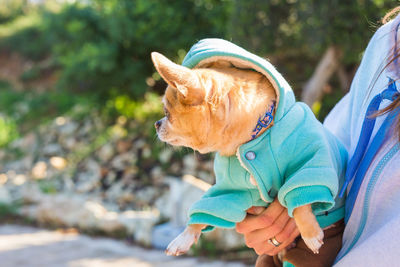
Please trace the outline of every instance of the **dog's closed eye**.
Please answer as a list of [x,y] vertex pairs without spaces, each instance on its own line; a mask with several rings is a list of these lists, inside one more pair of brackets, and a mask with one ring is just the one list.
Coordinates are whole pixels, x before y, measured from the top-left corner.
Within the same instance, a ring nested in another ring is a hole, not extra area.
[[164,106],[164,112],[165,116],[169,121],[170,117],[170,113]]

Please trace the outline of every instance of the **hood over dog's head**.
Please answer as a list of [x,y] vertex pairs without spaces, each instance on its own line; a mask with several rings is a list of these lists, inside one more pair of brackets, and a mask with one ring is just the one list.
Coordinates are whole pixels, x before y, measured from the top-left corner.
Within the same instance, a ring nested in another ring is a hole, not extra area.
[[271,103],[271,99],[275,99],[274,124],[280,121],[295,103],[294,93],[288,83],[269,61],[250,52],[226,40],[215,38],[208,38],[199,41],[193,45],[185,57],[181,65],[177,65],[157,52],[152,54],[153,63],[162,77],[168,84],[163,100],[166,112],[166,116],[155,124],[160,139],[173,145],[190,147],[202,153],[217,151],[222,155],[233,155],[240,145],[250,140],[252,131],[256,125],[259,118],[263,116]]

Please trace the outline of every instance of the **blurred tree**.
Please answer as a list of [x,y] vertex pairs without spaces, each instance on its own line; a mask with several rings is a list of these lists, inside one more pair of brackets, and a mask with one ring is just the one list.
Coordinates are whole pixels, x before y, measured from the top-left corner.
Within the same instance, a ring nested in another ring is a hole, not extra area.
[[[17,51],[34,60],[50,57],[59,69],[59,84],[68,90],[92,92],[106,100],[111,94],[116,95],[123,93],[137,98],[142,97],[146,89],[151,86],[156,92],[159,84],[149,57],[150,51],[159,51],[176,61],[181,60],[187,49],[198,40],[207,37],[221,37],[232,41],[257,54],[268,57],[292,84],[296,93],[300,96],[301,89],[305,88],[303,97],[310,105],[322,97],[321,89],[329,90],[328,81],[336,88],[342,87],[345,92],[369,38],[378,27],[378,21],[397,2],[384,0],[358,0],[352,1],[336,0],[328,1],[306,0],[281,0],[259,1],[227,0],[188,0],[184,1],[164,0],[87,0],[83,1],[65,1],[60,8],[46,9],[46,5],[35,9],[36,19],[25,28],[17,27],[18,31],[0,41],[0,48],[5,46],[10,50]],[[324,105],[328,111],[341,95],[336,93],[334,99],[327,99],[330,104]],[[2,0],[11,3],[26,3],[26,0]]]
[[53,51],[62,70],[60,83],[65,87],[77,88],[79,90],[94,90],[100,94],[107,95],[110,89],[125,92],[137,97],[142,96],[147,87],[145,82],[147,77],[151,76],[153,69],[149,56],[152,51],[159,51],[173,58],[177,59],[179,50],[189,48],[196,40],[206,37],[224,37],[225,21],[228,21],[229,0],[226,5],[218,4],[226,1],[212,0],[165,1],[147,0],[93,0],[83,4],[66,5],[59,13],[48,13],[45,20],[45,31],[50,37],[54,46]]
[[28,4],[28,0],[0,0],[0,24],[3,23],[7,22],[20,15],[24,13],[24,9],[26,8]]
[[[236,0],[231,21],[231,31],[233,40],[257,53],[269,56],[278,65],[283,65],[281,69],[294,81],[295,87],[303,87],[307,78],[311,75],[320,58],[324,58],[325,62],[320,62],[320,72],[315,74],[313,79],[323,79],[319,81],[310,81],[304,95],[310,105],[321,97],[309,96],[320,92],[331,75],[321,75],[321,73],[339,73],[340,86],[347,87],[355,66],[360,60],[362,51],[365,49],[367,42],[379,25],[379,21],[387,11],[397,5],[396,1],[369,0],[346,1],[342,0],[322,1],[313,0],[259,1],[244,1]],[[294,66],[290,63],[291,59],[296,62]]]

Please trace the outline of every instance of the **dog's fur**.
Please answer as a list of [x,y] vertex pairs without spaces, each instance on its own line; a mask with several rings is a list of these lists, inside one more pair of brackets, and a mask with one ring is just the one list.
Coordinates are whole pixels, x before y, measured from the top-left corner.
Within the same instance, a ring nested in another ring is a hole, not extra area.
[[[227,62],[222,61],[218,63],[209,64],[206,68],[189,69],[174,63],[159,53],[153,52],[152,57],[154,65],[161,76],[168,84],[163,100],[166,116],[155,124],[158,136],[161,140],[175,146],[184,146],[189,147],[202,153],[217,152],[224,156],[234,156],[239,146],[251,140],[251,134],[258,121],[278,98],[273,87],[265,76],[255,71],[235,68]],[[306,244],[316,254],[322,245],[323,234],[309,204],[295,209],[293,213],[297,226]],[[179,255],[185,253],[198,238],[206,225],[191,225],[167,247],[167,255]]]

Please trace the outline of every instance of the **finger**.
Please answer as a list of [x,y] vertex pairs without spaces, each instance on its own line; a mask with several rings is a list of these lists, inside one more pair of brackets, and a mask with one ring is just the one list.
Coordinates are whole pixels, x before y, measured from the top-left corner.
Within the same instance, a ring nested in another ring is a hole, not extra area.
[[299,232],[295,223],[294,219],[290,219],[287,223],[282,231],[278,234],[275,237],[276,240],[282,244],[277,247],[276,247],[272,244],[268,242],[268,239],[257,244],[251,244],[253,245],[253,249],[255,250],[257,254],[261,255],[262,254],[266,254],[272,256],[277,254],[291,244],[299,234]]
[[[246,234],[245,237],[246,244],[250,247],[254,246],[254,244],[262,243],[273,237],[279,236],[277,235],[282,232],[290,219],[290,218],[286,212],[282,212],[273,224],[269,227],[264,228],[252,231]],[[283,240],[285,239],[280,239]]]
[[[267,237],[270,238],[278,236],[281,232],[284,232],[284,230],[287,226],[288,227],[289,220],[293,220],[294,223],[294,219],[291,219],[286,210],[286,208],[279,216],[276,220],[271,226],[267,228],[268,232]],[[286,240],[283,238],[279,240]],[[288,229],[291,230],[292,228]]]
[[282,212],[286,212],[285,208],[278,202],[280,201],[274,200],[259,216],[251,215],[247,215],[243,221],[236,224],[236,231],[240,233],[247,233],[259,229],[265,228],[271,226],[276,219],[280,216]]
[[300,232],[299,232],[295,223],[293,219],[289,224],[288,228],[283,231],[275,237],[278,241],[283,240],[284,240],[281,245],[277,247],[273,247],[273,249],[271,250],[269,255],[276,255],[288,246],[293,243],[295,239],[299,236]]
[[254,215],[258,215],[262,213],[266,208],[261,206],[254,206],[250,208],[246,211],[249,214]]

